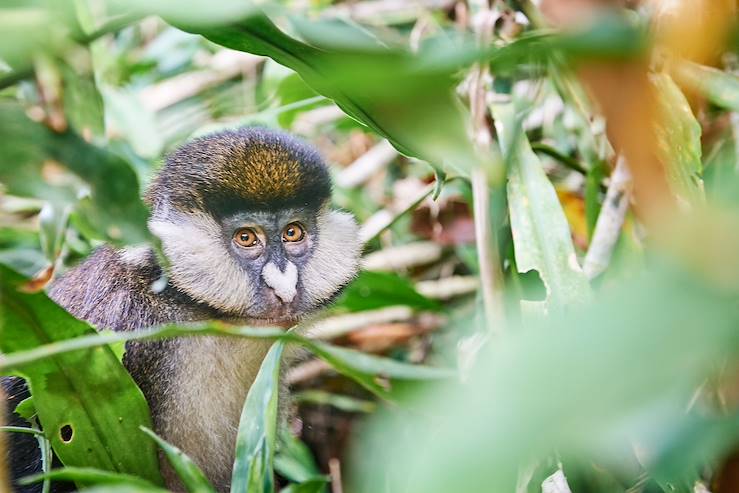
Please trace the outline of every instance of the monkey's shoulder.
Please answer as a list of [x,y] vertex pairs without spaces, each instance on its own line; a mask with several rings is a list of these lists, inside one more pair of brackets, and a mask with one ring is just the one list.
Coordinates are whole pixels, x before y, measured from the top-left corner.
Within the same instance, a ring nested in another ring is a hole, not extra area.
[[50,297],[73,315],[98,327],[116,330],[130,330],[173,322],[208,318],[207,308],[200,306],[169,285],[159,290],[156,286],[162,276],[162,271],[157,263],[155,255],[149,248],[139,247],[117,250],[106,245],[94,251],[87,259],[66,273],[53,284],[49,292]]

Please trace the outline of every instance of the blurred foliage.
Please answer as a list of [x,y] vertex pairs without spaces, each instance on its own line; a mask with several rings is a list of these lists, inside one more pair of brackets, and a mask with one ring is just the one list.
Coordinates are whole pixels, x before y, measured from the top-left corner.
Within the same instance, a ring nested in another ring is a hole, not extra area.
[[[345,492],[452,491],[539,492],[553,472],[564,472],[571,491],[646,492],[737,491],[737,396],[739,261],[739,132],[735,2],[720,0],[611,2],[614,9],[598,10],[598,2],[557,0],[288,2],[199,1],[13,0],[0,6],[0,246],[1,282],[0,369],[27,377],[33,396],[18,411],[38,421],[63,467],[31,480],[72,480],[89,492],[161,491],[155,446],[162,449],[188,491],[211,491],[211,485],[192,461],[148,430],[151,426],[143,397],[115,355],[123,340],[205,334],[276,339],[246,400],[238,442],[233,491],[320,492],[342,480]],[[99,334],[58,307],[39,290],[105,241],[119,246],[151,242],[141,195],[166,152],[194,135],[241,125],[262,125],[291,131],[316,144],[330,165],[336,181],[334,201],[360,218],[367,243],[364,271],[316,322],[314,338],[221,326],[167,327],[140,334]],[[285,427],[276,412],[280,379],[286,379],[297,395]],[[285,369],[280,357],[287,345],[300,345],[315,357]],[[617,191],[610,169],[625,155],[634,179]],[[607,270],[590,279],[581,266],[600,251]],[[483,294],[501,298],[504,314],[483,310]],[[474,183],[483,169],[483,197]],[[625,196],[626,217],[614,211]]]

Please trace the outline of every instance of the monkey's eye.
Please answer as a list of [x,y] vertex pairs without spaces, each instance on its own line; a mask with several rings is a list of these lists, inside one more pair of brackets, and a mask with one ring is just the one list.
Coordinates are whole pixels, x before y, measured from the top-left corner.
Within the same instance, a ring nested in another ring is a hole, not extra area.
[[284,242],[297,242],[302,240],[305,235],[305,231],[302,225],[296,222],[294,222],[287,225],[283,231],[282,238]]
[[233,241],[238,245],[244,247],[251,247],[257,244],[258,238],[255,231],[251,228],[241,228],[234,233],[233,237]]

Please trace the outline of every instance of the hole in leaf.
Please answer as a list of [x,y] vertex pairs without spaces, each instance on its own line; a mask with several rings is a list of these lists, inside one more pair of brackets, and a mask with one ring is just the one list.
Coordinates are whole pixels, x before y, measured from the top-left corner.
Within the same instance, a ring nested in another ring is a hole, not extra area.
[[74,431],[71,425],[68,424],[64,425],[60,428],[60,436],[61,440],[65,443],[69,443],[73,439],[74,433]]
[[544,283],[540,276],[538,271],[532,269],[524,273],[520,273],[519,276],[522,292],[522,298],[531,301],[543,301],[546,299],[547,291]]

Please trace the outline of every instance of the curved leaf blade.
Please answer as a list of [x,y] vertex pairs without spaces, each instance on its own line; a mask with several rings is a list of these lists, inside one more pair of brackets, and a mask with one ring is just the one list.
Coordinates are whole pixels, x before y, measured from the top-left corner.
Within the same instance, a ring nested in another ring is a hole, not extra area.
[[107,485],[121,485],[142,488],[154,488],[154,485],[149,482],[135,476],[128,474],[117,473],[88,467],[65,467],[67,468],[54,469],[46,473],[37,474],[23,478],[18,482],[22,485],[26,485],[31,484],[45,480],[75,482],[78,485],[84,486]]
[[550,308],[586,301],[590,295],[590,285],[578,262],[567,220],[553,186],[543,169],[540,160],[533,151],[517,117],[513,103],[493,104],[493,113],[504,156],[509,163],[508,185],[507,190],[516,263],[519,272],[538,271],[547,289],[547,303]]
[[277,430],[277,411],[279,396],[280,363],[285,344],[285,341],[276,341],[263,361],[258,374],[247,395],[241,416],[236,444],[236,455],[232,476],[231,493],[274,493],[273,460]]
[[141,430],[148,435],[157,443],[164,453],[184,486],[189,493],[215,493],[214,487],[208,480],[202,471],[185,453],[178,448],[170,444],[151,430],[145,427],[141,427]]

